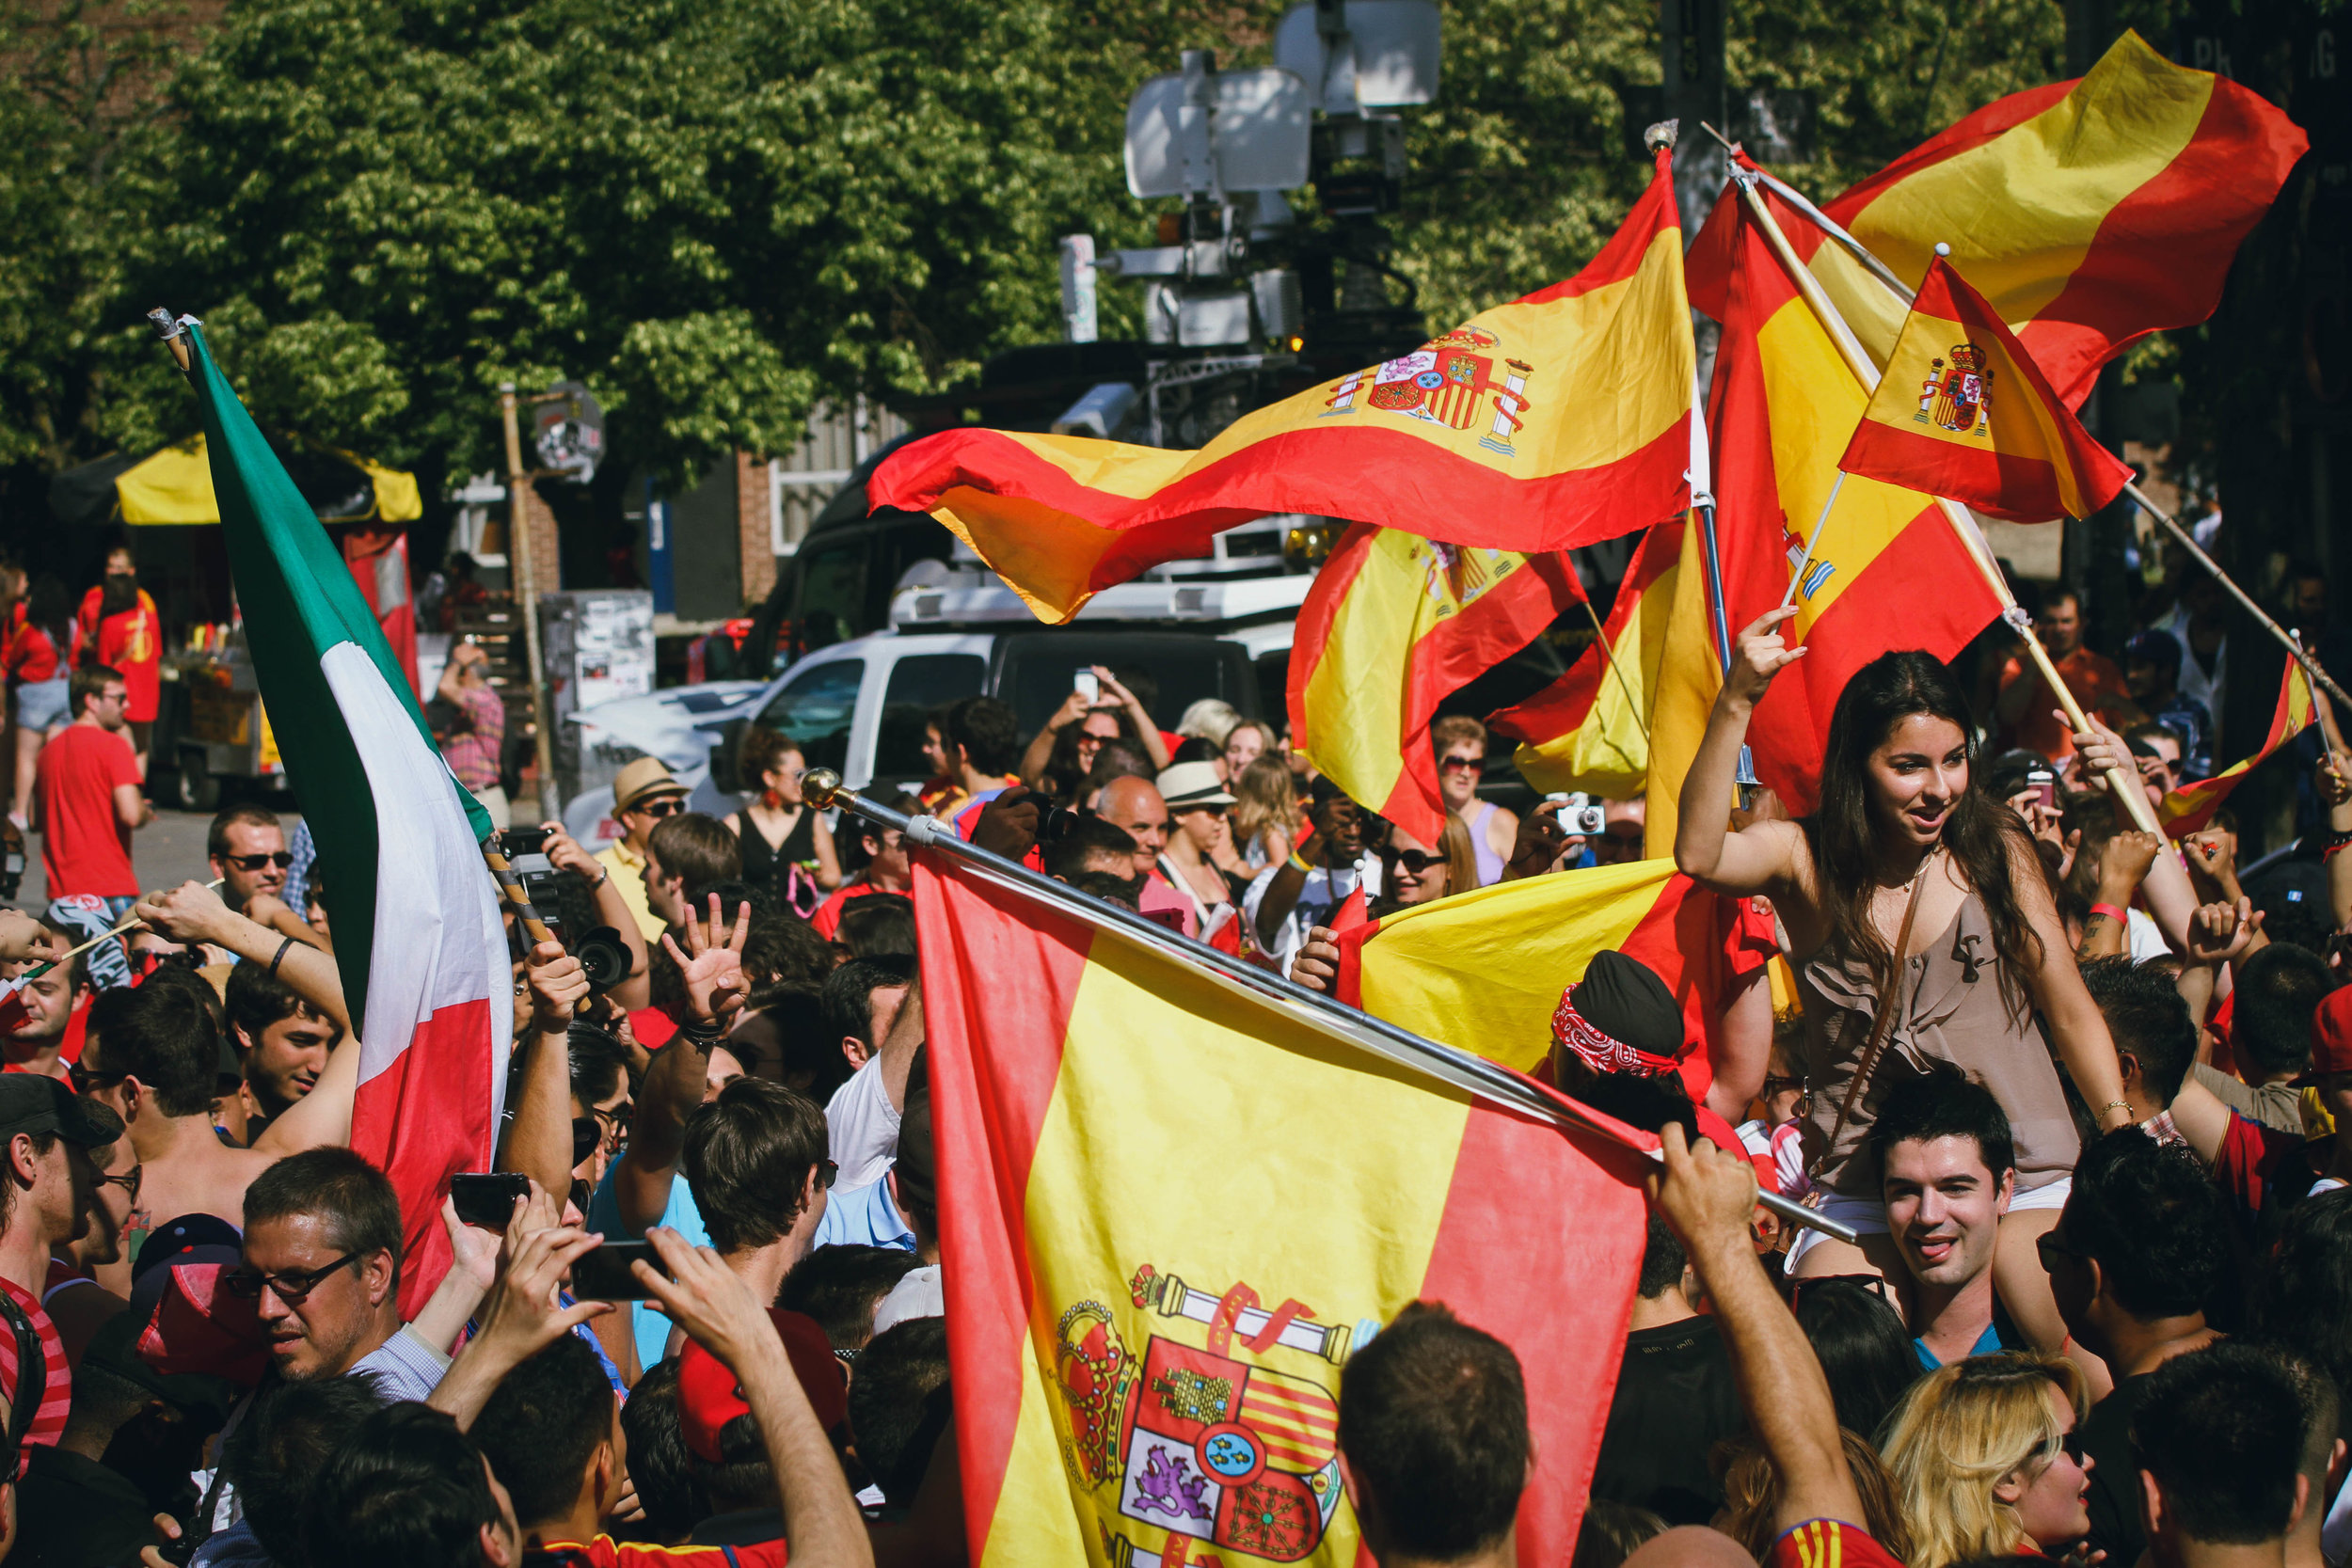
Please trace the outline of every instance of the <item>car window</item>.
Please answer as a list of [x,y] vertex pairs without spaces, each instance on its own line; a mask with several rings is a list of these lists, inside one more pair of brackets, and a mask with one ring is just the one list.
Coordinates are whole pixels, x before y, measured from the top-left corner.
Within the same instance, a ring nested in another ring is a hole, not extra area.
[[1118,678],[1152,688],[1137,692],[1160,728],[1172,731],[1187,705],[1200,699],[1212,696],[1229,702],[1247,716],[1259,708],[1255,678],[1236,645],[1204,636],[1141,636],[1074,631],[1025,635],[1009,641],[998,695],[1013,706],[1022,736],[1033,736],[1071,692],[1076,671],[1098,663],[1111,669]]
[[807,667],[792,676],[759,713],[757,721],[797,741],[810,768],[825,767],[838,770],[846,766],[847,749],[865,664],[862,659],[843,658]]
[[967,653],[903,657],[892,667],[885,692],[872,775],[876,782],[906,783],[923,780],[930,772],[923,752],[925,723],[933,711],[946,704],[983,692],[987,666],[982,657]]
[[864,578],[867,548],[863,537],[857,540],[810,552],[805,558],[799,596],[800,641],[812,650],[858,636],[873,628],[864,625]]

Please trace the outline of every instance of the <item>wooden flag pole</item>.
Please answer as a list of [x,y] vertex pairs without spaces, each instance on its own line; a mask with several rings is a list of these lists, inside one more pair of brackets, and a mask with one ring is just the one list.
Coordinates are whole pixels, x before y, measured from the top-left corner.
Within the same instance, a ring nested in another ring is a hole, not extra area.
[[[16,979],[16,985],[49,973],[60,965],[107,941],[142,926],[144,922],[134,913],[110,929],[79,944],[61,955],[42,961]],[[218,890],[226,878],[204,884],[208,891]]]
[[1615,652],[1597,613],[1588,598],[1582,601],[1611,671],[1625,694],[1645,744],[1650,740],[1645,717],[1640,710],[1639,698],[1621,670]]
[[[2200,564],[2288,652],[2316,687],[2323,688],[2337,701],[2352,705],[2352,697],[2312,659],[2293,635],[2263,610],[2171,515],[2159,509],[2135,483],[2126,483],[2123,493],[2153,519],[2165,527]],[[1851,255],[1900,302],[1908,306],[1916,295],[1882,260],[1817,206],[1764,170],[1748,171],[1788,202]],[[1737,150],[1709,125],[1706,128],[1728,150]]]
[[497,845],[497,838],[494,834],[481,842],[480,847],[483,858],[533,943],[559,941],[535,910],[517,874]]
[[[1882,376],[1820,284],[1797,255],[1755,187],[1755,176],[1735,165],[1732,178],[1750,214],[1866,394],[1874,393]],[[2076,733],[2090,729],[2089,718],[2066,685],[2033,630],[2031,620],[2018,605],[1972,517],[1956,503],[1940,497],[1934,500],[2002,606],[2002,618],[2013,628]],[[2104,770],[2107,781],[2140,832],[2162,832],[2137,773],[2116,765]]]

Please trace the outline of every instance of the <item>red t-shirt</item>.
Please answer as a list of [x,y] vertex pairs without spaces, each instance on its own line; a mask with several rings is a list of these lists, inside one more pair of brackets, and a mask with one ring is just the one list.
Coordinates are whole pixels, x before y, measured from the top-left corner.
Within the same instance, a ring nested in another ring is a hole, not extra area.
[[132,722],[152,722],[159,709],[162,627],[154,601],[141,589],[135,609],[102,617],[103,588],[93,587],[86,595],[76,618],[81,644],[77,666],[100,665],[114,669],[124,677],[127,689],[126,718]]
[[[71,1373],[59,1332],[38,1300],[13,1282],[0,1278],[0,1285],[30,1320],[41,1346],[46,1373],[40,1404],[24,1443],[56,1446],[63,1435],[72,1401]],[[19,1385],[17,1342],[13,1332],[0,1331],[0,1401],[5,1401],[5,1410],[11,1411]],[[22,1459],[18,1474],[24,1473]]]
[[1818,1519],[1802,1524],[1782,1534],[1773,1544],[1769,1568],[1904,1568],[1900,1561],[1860,1528],[1835,1520]]
[[847,884],[835,890],[810,916],[810,924],[820,937],[831,942],[835,937],[846,903],[850,899],[880,891],[869,885],[860,882]]
[[2230,1127],[2219,1147],[2213,1170],[2214,1178],[2244,1216],[2259,1215],[2278,1190],[2290,1189],[2298,1196],[2317,1177],[2303,1155],[2307,1141],[2298,1133],[2278,1131],[2233,1110]]
[[0,629],[0,669],[13,685],[47,682],[58,673],[58,655],[54,641],[42,628],[30,623],[26,605],[20,603],[14,606]]
[[586,1544],[545,1542],[545,1550],[580,1568],[782,1568],[787,1560],[787,1544],[782,1540],[731,1547],[688,1545],[674,1547],[619,1542],[600,1534]]
[[39,753],[36,790],[40,815],[43,860],[49,895],[136,896],[141,892],[131,864],[131,830],[121,823],[116,812],[114,790],[120,785],[140,784],[135,752],[125,736],[79,721],[68,726]]

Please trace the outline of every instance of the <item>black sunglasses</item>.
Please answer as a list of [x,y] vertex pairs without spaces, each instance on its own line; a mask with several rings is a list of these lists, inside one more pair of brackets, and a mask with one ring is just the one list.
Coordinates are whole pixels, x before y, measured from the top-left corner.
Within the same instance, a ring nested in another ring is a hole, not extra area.
[[274,1275],[242,1269],[220,1275],[220,1284],[230,1293],[245,1299],[259,1299],[264,1286],[290,1305],[299,1304],[322,1282],[338,1271],[362,1259],[367,1254],[354,1250],[320,1269],[311,1271],[287,1271]]
[[1380,853],[1384,862],[1399,865],[1413,875],[1420,876],[1433,867],[1442,867],[1445,863],[1443,853],[1430,853],[1419,850],[1401,850],[1385,847]]
[[266,866],[273,865],[280,869],[290,868],[294,858],[289,851],[222,857],[225,863],[247,873],[259,872]]
[[118,1074],[94,1071],[78,1063],[67,1064],[69,1083],[76,1094],[87,1094],[96,1088],[104,1087],[126,1081],[130,1074],[126,1073]]

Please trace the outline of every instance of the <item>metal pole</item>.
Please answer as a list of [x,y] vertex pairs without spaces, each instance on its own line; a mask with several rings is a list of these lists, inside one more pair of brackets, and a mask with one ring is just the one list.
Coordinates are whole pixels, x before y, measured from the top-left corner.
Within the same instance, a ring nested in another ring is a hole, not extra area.
[[1791,571],[1790,579],[1780,607],[1785,610],[1793,602],[1804,574],[1812,561],[1820,532],[1841,489],[1846,471],[1840,467],[1806,542],[1800,559]]
[[[1742,168],[1733,176],[1746,208],[1866,394],[1875,391],[1882,376],[1816,278],[1799,258],[1755,188],[1755,176]],[[1933,499],[2003,608],[2003,618],[2017,633],[2035,665],[2077,733],[2089,730],[2089,718],[2059,674],[2007,584],[1975,524],[1965,511],[1946,498]],[[2116,766],[2104,770],[2108,783],[2140,832],[2163,834],[2137,774]]]
[[[803,785],[813,809],[838,807],[956,862],[985,881],[1201,969],[1232,990],[1248,992],[1292,1019],[1331,1038],[1507,1108],[1610,1141],[1661,1164],[1661,1153],[1634,1145],[1569,1097],[1549,1095],[1511,1070],[1344,1006],[1268,970],[1182,936],[1120,906],[1089,896],[963,840],[947,822],[925,815],[904,816],[846,788],[832,768],[809,772]],[[1758,1192],[1758,1203],[1788,1222],[1851,1243],[1856,1232],[1788,1198]]]
[[539,811],[543,820],[554,820],[562,814],[553,766],[551,723],[546,695],[532,547],[526,525],[525,488],[530,479],[523,467],[515,383],[500,385],[510,505],[509,562],[515,594],[523,623],[527,654],[529,705],[533,725]]

